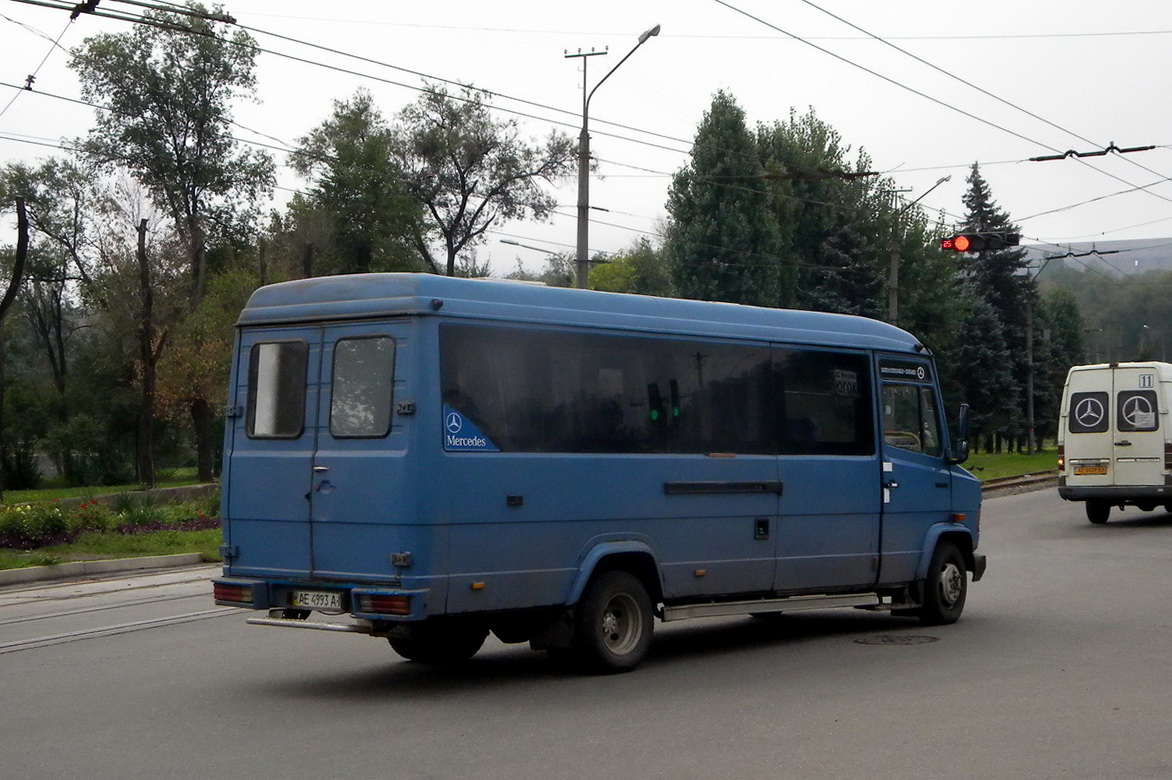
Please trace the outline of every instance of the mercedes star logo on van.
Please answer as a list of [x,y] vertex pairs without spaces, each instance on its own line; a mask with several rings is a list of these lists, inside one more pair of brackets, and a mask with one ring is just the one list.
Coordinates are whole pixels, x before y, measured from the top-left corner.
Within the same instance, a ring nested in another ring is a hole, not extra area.
[[448,432],[452,434],[458,433],[462,430],[463,422],[461,416],[455,412],[450,412],[446,418],[445,424]]
[[1127,399],[1122,406],[1121,413],[1124,419],[1136,428],[1143,428],[1151,425],[1153,410],[1150,400],[1140,395],[1136,395]]
[[1104,418],[1105,412],[1103,405],[1096,398],[1086,398],[1077,405],[1075,412],[1075,417],[1079,424],[1087,428],[1093,428],[1100,424]]

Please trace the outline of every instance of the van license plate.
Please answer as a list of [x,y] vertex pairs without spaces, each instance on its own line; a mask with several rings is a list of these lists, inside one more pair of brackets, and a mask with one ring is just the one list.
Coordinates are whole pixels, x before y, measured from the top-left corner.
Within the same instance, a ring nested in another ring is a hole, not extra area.
[[338,592],[304,591],[293,591],[290,597],[291,606],[312,609],[341,611],[343,609],[342,602],[342,593]]
[[1089,465],[1085,466],[1075,466],[1074,471],[1074,475],[1105,475],[1108,473],[1108,469],[1106,465]]

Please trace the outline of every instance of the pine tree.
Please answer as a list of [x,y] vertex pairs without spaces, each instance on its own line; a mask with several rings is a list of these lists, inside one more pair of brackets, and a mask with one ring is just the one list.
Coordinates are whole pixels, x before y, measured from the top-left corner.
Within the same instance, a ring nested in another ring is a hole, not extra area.
[[691,162],[674,176],[666,207],[670,215],[664,248],[677,294],[683,297],[771,306],[777,303],[779,238],[754,139],[745,124],[744,112],[729,94],[718,92],[696,133]]
[[[1037,300],[1036,281],[1029,275],[1025,250],[1010,247],[965,255],[961,261],[963,272],[979,297],[988,304],[1001,326],[1013,388],[1002,399],[987,399],[1004,407],[996,412],[989,410],[991,419],[999,421],[1000,425],[993,433],[1016,440],[1023,436],[1026,418],[1026,388],[1032,367],[1027,352],[1027,324],[1029,313]],[[989,185],[981,175],[975,162],[968,178],[969,189],[962,200],[968,212],[958,232],[973,233],[1018,233],[1019,229],[993,199]]]

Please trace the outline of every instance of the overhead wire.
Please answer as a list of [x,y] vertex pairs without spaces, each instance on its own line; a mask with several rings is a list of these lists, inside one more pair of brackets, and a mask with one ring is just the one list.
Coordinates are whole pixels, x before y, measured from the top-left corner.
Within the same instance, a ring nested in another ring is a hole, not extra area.
[[[804,4],[858,31],[908,57],[976,91],[1053,128],[1070,135],[1096,147],[1102,147],[1101,142],[1095,141],[1035,113],[937,65],[897,45],[822,7],[811,0],[799,0]],[[1161,177],[1162,181],[1166,181],[1170,178],[1140,163],[1133,158],[1118,154],[1119,157],[1149,173]],[[1083,159],[1084,155],[1077,155],[1078,161],[1098,171]],[[1171,202],[1172,198],[1161,198]],[[1123,183],[1132,184],[1120,178]],[[1108,148],[1114,147],[1113,141]],[[1106,154],[1107,148],[1101,153]]]
[[[372,64],[393,69],[412,74],[424,79],[428,79],[448,84],[456,84],[462,87],[467,86],[456,81],[416,71],[391,64],[341,51],[330,47],[323,46],[276,33],[259,28],[237,23],[233,20],[217,19],[217,21],[225,21],[234,24],[241,29],[261,35],[269,35],[273,37],[297,44],[308,46],[323,51],[352,58]],[[322,62],[301,57],[277,51],[260,46],[249,46],[256,51],[301,62],[307,64],[325,68],[393,85],[417,91],[422,91],[427,88],[399,82],[370,74],[363,73]],[[797,36],[743,11],[722,0],[715,0],[720,4],[749,17],[768,27],[777,31],[789,37],[812,46],[834,57],[864,70],[882,79],[902,87],[922,96],[934,102],[959,110],[925,94],[901,84],[865,67],[852,62],[834,53],[810,43],[809,40]],[[524,105],[528,105],[546,110],[567,114],[573,113],[563,109],[519,98],[469,86],[469,88],[485,94],[503,98],[507,100],[512,100]],[[689,145],[695,146],[686,140],[666,135],[644,130],[627,125],[623,125],[618,123],[609,122],[600,119],[595,121],[600,123],[618,127],[638,133],[670,140]],[[548,122],[552,124],[573,127],[567,123],[564,122],[513,110],[494,105],[489,107],[494,110],[544,122]],[[253,130],[249,128],[245,128],[241,125],[242,129],[246,129],[250,132],[263,136],[282,144],[284,148],[273,147],[259,142],[249,141],[245,139],[236,139],[243,140],[248,143],[254,143],[263,147],[273,149],[287,153],[295,153],[299,150],[291,149],[287,143],[270,135]],[[599,135],[608,136],[627,141],[639,144],[652,146],[676,153],[687,154],[685,151],[664,146],[637,139],[624,137],[616,134],[608,133],[604,131],[598,131]],[[960,112],[1010,134],[1044,147],[1045,148],[1051,148],[1040,142],[1032,140],[1027,137],[1002,127],[994,123],[983,120],[960,109]],[[113,0],[116,2],[122,2],[127,4],[167,11],[182,9],[185,7],[169,4],[170,8],[163,9],[156,5],[132,0]],[[122,21],[128,21],[133,23],[146,21],[140,16],[136,16],[117,14],[104,14],[96,11],[93,15],[104,16]],[[865,33],[870,37],[883,41],[879,37],[867,32],[845,20],[820,8],[807,0],[802,0],[813,7],[818,9],[851,26]],[[17,0],[17,2],[25,2],[35,5],[40,5],[63,10],[67,10],[73,6],[55,4],[47,2],[36,2],[33,0]],[[1162,182],[1158,182],[1148,185],[1134,185],[1120,178],[1119,180],[1122,181],[1135,189],[1143,189]],[[1048,121],[1006,101],[1002,101],[1042,121]],[[654,171],[647,169],[640,169],[655,175],[667,176],[671,175],[664,172]],[[926,61],[920,60],[926,64],[942,72],[948,73]],[[974,88],[986,93],[995,98],[997,97],[974,85],[969,84]],[[1132,190],[1128,190],[1102,197],[1112,197]],[[996,161],[988,165],[1007,163],[1011,161]],[[905,169],[907,172],[923,170],[930,170],[927,168],[921,169]],[[176,29],[186,32],[191,32],[188,28],[170,28]],[[229,39],[220,38],[226,42],[235,43]],[[616,163],[610,160],[609,164],[625,165],[621,163]],[[639,169],[638,166],[625,166],[630,168]],[[1069,132],[1059,126],[1053,125],[1059,129]],[[614,225],[625,230],[623,226]],[[1041,215],[1033,215],[1027,219]],[[893,47],[901,51],[899,47]],[[1071,134],[1081,138],[1072,132]],[[914,58],[915,55],[908,54]],[[5,86],[13,86],[11,85],[5,84]],[[1090,143],[1095,143],[1086,139]],[[68,100],[70,98],[61,98]],[[86,103],[86,105],[95,105]],[[1063,208],[1072,208],[1073,206]]]

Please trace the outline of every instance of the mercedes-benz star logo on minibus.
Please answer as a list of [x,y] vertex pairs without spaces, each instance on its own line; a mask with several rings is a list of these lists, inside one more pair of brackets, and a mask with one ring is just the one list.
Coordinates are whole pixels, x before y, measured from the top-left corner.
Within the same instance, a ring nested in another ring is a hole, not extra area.
[[1077,405],[1075,412],[1075,417],[1079,424],[1087,428],[1097,427],[1104,418],[1105,412],[1103,405],[1096,398],[1086,398]]
[[1127,399],[1122,406],[1121,413],[1124,419],[1134,427],[1139,428],[1149,426],[1153,410],[1152,405],[1146,397],[1136,395]]
[[452,434],[460,433],[463,423],[461,416],[455,412],[450,412],[446,417],[445,423],[447,431]]

